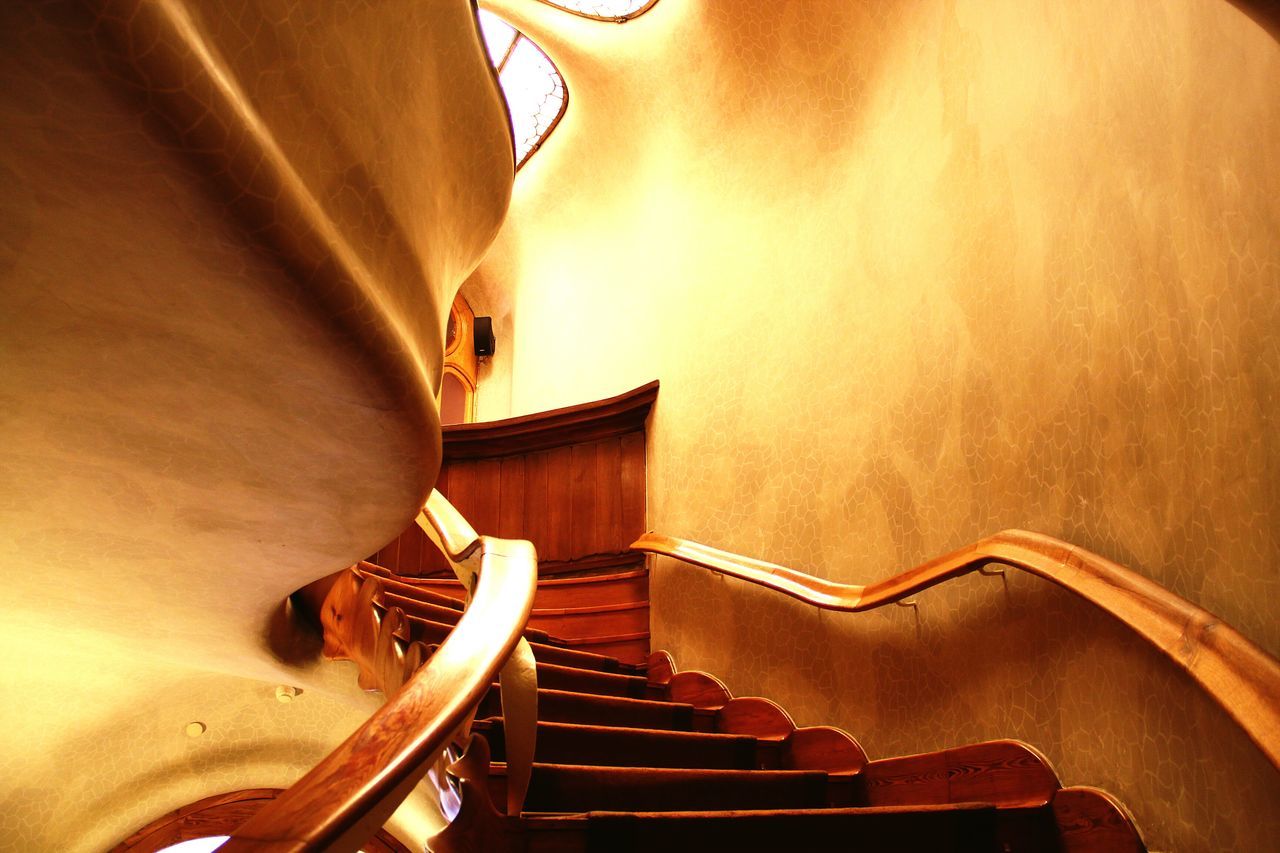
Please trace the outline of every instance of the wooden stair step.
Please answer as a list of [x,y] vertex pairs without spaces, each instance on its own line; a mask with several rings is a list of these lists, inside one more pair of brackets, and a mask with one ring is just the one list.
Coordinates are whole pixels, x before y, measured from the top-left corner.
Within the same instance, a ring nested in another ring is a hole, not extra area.
[[[826,807],[829,803],[827,774],[819,771],[777,771],[636,767],[610,767],[535,763],[531,782],[524,808],[525,812],[577,812],[626,810],[652,812],[700,810],[810,809]],[[496,802],[505,801],[505,765],[495,765],[490,777]]]
[[[535,758],[539,762],[622,767],[627,766],[751,770],[762,766],[777,766],[776,743],[758,743],[754,737],[713,733],[661,731],[651,729],[540,722],[538,726]],[[494,761],[505,761],[504,727],[501,718],[477,722],[472,730],[488,739]],[[772,748],[773,758],[761,759],[761,747]]]
[[535,599],[535,608],[577,607],[626,601],[648,601],[648,571],[642,567],[618,571],[611,571],[598,574],[540,578]]
[[[463,615],[463,611],[451,609],[388,592],[384,592],[380,601],[386,607],[399,607],[407,616],[452,630]],[[554,644],[562,642],[540,629],[526,627],[522,633],[527,640],[544,644]]]
[[[861,853],[993,853],[1000,849],[996,840],[996,813],[994,807],[982,804],[957,804],[931,807],[890,807],[807,810],[766,810],[658,812],[598,811],[576,816],[524,818],[530,851],[581,851],[617,853],[705,853],[709,851],[786,851],[790,853],[815,853],[819,851],[857,851]],[[539,844],[539,836],[548,836],[552,845]]]
[[[669,731],[713,731],[715,722],[715,712],[698,711],[688,704],[597,695],[538,688],[538,717],[540,721],[574,723],[589,725],[655,729]],[[476,719],[483,719],[501,716],[500,694],[495,683],[480,704]]]
[[[530,645],[536,661],[561,666],[596,672],[637,675],[644,672],[643,665],[621,663],[617,658],[585,651],[557,646],[530,639]],[[441,644],[456,626],[421,617],[406,611],[414,638],[430,644]]]
[[641,664],[648,658],[650,633],[646,631],[638,631],[621,634],[602,636],[574,637],[560,637],[559,640],[569,647],[581,650],[616,657],[626,664]]
[[646,677],[619,673],[611,673],[554,664],[539,661],[537,665],[537,684],[548,689],[641,699],[664,700],[667,692],[663,686],[650,685]]
[[[619,636],[630,636],[648,629],[648,602],[629,602],[619,605],[604,605],[597,607],[533,610],[524,634],[527,639],[544,642],[556,636],[577,638],[573,642],[604,642]],[[382,603],[386,606],[398,606],[407,613],[440,623],[455,625],[464,611],[455,606],[448,606],[424,597],[420,591],[380,578],[383,588]]]
[[642,674],[645,668],[643,664],[623,663],[616,657],[560,646],[530,641],[535,660],[540,662],[573,667],[580,669],[602,672],[633,674]]
[[608,604],[596,604],[578,607],[552,608],[535,607],[531,613],[528,625],[558,636],[582,638],[612,636],[648,631],[649,626],[649,601],[630,601]]
[[375,564],[365,562],[358,565],[358,570],[361,574],[378,578],[385,590],[417,600],[460,611],[464,609],[462,586],[458,584],[459,596],[444,594],[432,587],[411,581],[395,574],[384,568]]
[[[622,601],[648,601],[648,572],[643,567],[588,575],[543,577],[538,580],[534,603],[535,609],[585,607],[595,604],[611,604]],[[452,577],[436,577],[408,579],[400,577],[399,582],[428,592],[433,595],[459,602],[465,598],[465,591],[461,583]],[[368,573],[391,579],[398,577],[382,567],[367,563],[360,566]]]

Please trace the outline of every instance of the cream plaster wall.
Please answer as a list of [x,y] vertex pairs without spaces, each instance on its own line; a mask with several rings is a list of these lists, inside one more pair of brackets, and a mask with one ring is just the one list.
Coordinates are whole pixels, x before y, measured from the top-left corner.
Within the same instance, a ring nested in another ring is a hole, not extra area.
[[[270,619],[290,592],[366,556],[412,520],[434,480],[441,452],[434,396],[442,367],[441,312],[490,242],[505,214],[513,168],[502,106],[468,0],[395,0],[325,4],[275,0],[117,0],[105,3],[0,3],[0,583],[0,847],[25,851],[101,850],[170,809],[211,794],[248,786],[287,786],[369,716],[350,674],[278,661],[268,640]],[[286,709],[270,697],[277,681],[304,685],[308,692]],[[210,722],[209,735],[188,743],[181,727],[193,718]]]
[[[1038,2],[1003,0],[729,3],[666,0],[627,26],[592,24],[535,4],[491,3],[541,43],[566,76],[570,101],[563,123],[518,176],[508,223],[477,275],[514,287],[513,415],[578,402],[662,379],[650,440],[650,526],[843,581],[868,582],[1008,526],[1061,536],[1137,569],[1221,616],[1273,653],[1280,652],[1280,445],[1275,426],[1280,364],[1280,43],[1221,0]],[[1155,848],[1265,850],[1280,833],[1280,776],[1197,690],[1122,630],[1060,592],[1023,578],[971,578],[921,596],[919,612],[898,608],[855,617],[826,614],[676,565],[659,564],[653,580],[655,645],[672,648],[681,666],[718,672],[737,694],[769,694],[805,723],[836,722],[860,737],[871,755],[901,754],[984,737],[1019,736],[1046,750],[1066,784],[1098,783],[1128,802]]]
[[[289,704],[277,701],[274,682],[197,671],[145,656],[94,633],[69,627],[53,641],[30,631],[6,643],[6,653],[15,657],[6,670],[0,714],[0,773],[8,780],[0,794],[0,851],[103,851],[165,813],[207,796],[245,788],[289,786],[367,719],[379,700],[355,688],[354,666],[329,664],[305,673],[295,672],[287,683],[302,690]],[[404,839],[423,840],[441,824],[429,800],[415,795],[402,807],[392,828]],[[194,739],[183,731],[190,722],[203,722],[208,730]]]

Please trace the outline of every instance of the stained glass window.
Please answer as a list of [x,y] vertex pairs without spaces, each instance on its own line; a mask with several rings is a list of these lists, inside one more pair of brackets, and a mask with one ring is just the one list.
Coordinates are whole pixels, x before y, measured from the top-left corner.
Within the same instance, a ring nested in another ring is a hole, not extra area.
[[567,94],[563,79],[551,61],[539,47],[509,24],[486,10],[480,10],[480,22],[489,55],[497,72],[512,119],[518,169],[542,143],[563,114],[567,103]]

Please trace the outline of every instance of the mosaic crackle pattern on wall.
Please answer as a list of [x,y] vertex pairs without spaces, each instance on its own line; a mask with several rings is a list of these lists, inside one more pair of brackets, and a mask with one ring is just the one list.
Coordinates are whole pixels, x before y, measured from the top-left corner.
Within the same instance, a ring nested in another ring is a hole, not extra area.
[[[526,21],[574,87],[575,109],[518,187],[509,223],[480,271],[485,280],[518,282],[512,403],[517,414],[609,395],[656,377],[663,382],[650,433],[650,527],[848,583],[867,583],[1011,526],[1068,539],[1144,574],[1220,616],[1271,653],[1280,653],[1280,440],[1274,427],[1280,384],[1280,126],[1280,44],[1230,4],[1216,0],[1053,3],[994,0],[865,3],[661,4],[601,47]],[[1102,784],[1130,805],[1156,850],[1266,850],[1279,832],[1280,777],[1191,683],[1123,631],[1065,594],[1026,578],[970,578],[922,595],[918,621],[909,608],[836,617],[661,561],[652,579],[654,644],[672,648],[681,667],[713,670],[738,694],[769,694],[806,722],[845,725],[875,756],[911,752],[979,738],[1019,736],[1045,750],[1066,783]]]
[[[302,680],[314,677],[274,660],[266,638],[268,622],[288,593],[371,552],[416,515],[439,462],[435,393],[441,362],[442,310],[498,230],[509,196],[513,168],[508,125],[468,0],[302,3],[291,0],[110,0],[0,3],[0,560],[5,595],[0,607],[0,846],[23,850],[101,850],[165,810],[232,788],[287,785],[367,716],[310,692],[285,711],[261,684],[205,671]],[[209,734],[188,743],[180,729],[193,718],[209,721]]]

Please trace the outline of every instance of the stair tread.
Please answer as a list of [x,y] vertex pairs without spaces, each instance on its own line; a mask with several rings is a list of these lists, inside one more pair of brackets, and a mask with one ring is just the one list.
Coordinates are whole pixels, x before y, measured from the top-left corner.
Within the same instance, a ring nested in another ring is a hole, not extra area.
[[[674,768],[635,766],[622,767],[598,765],[533,762],[535,770],[557,774],[602,777],[613,779],[696,779],[762,782],[766,780],[778,781],[829,778],[832,774],[816,770],[742,769],[696,768]],[[506,764],[494,761],[491,767],[492,775],[506,775]]]
[[995,806],[989,803],[971,802],[909,806],[876,806],[763,809],[703,809],[668,811],[594,810],[569,813],[546,813],[530,812],[522,813],[522,820],[531,823],[581,820],[583,818],[625,818],[665,820],[696,819],[723,819],[741,817],[764,817],[782,815],[802,817],[841,817],[880,814],[912,815],[950,812],[997,811]]
[[[627,697],[611,696],[545,688],[538,688],[538,719],[553,722],[579,723],[602,726],[620,726],[666,730],[692,730],[711,731],[714,727],[715,713],[699,711],[689,704]],[[502,716],[498,688],[495,683],[481,704],[476,719]]]
[[609,695],[636,698],[660,698],[649,694],[665,692],[661,686],[650,685],[646,677],[630,674],[605,672],[538,661],[537,665],[538,683],[548,687],[599,695]]
[[[538,721],[538,729],[557,730],[586,734],[598,733],[604,735],[624,737],[630,735],[652,737],[691,742],[720,742],[727,743],[750,742],[754,743],[757,739],[750,735],[714,732],[697,732],[658,730],[640,727],[608,726],[560,722]],[[478,721],[478,723],[502,723],[501,717]]]
[[[707,810],[753,808],[818,808],[828,804],[828,774],[818,771],[765,771],[730,769],[708,769],[595,766],[535,763],[525,803],[527,811],[554,812],[629,809],[656,811],[699,809]],[[500,764],[492,766],[491,779],[500,788],[505,780],[505,766]]]
[[985,804],[955,804],[929,807],[818,808],[657,811],[623,811],[597,810],[573,814],[521,814],[521,825],[536,837],[546,832],[569,845],[550,848],[621,853],[662,850],[666,853],[704,853],[708,850],[858,851],[864,853],[973,853],[999,850],[995,808]]
[[[622,696],[616,696],[553,688],[538,687],[539,698],[562,699],[570,699],[584,703],[636,708],[686,709],[696,711],[694,706],[684,703],[653,699],[644,699]],[[495,693],[500,687],[496,682],[490,686]],[[574,721],[552,720],[551,722],[563,723]],[[643,725],[629,728],[644,729]],[[496,717],[502,715],[490,715]],[[582,725],[593,725],[588,723]]]

